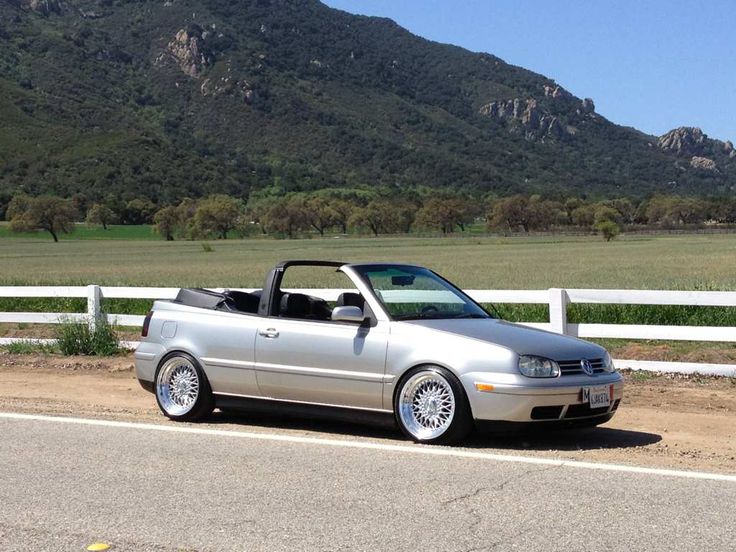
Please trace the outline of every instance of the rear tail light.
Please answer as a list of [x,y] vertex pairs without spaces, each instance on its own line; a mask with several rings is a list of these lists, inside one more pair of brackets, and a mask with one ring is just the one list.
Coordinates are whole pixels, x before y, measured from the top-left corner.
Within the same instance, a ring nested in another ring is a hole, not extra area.
[[149,311],[146,316],[144,320],[141,335],[143,337],[147,337],[148,335],[150,323],[153,315],[153,311]]

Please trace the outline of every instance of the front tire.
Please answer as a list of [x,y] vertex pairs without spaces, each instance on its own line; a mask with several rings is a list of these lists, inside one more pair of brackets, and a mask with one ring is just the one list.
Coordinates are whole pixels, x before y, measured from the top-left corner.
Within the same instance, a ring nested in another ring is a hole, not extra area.
[[178,352],[166,356],[162,361],[157,370],[155,380],[155,393],[158,406],[164,415],[175,421],[197,421],[210,415],[214,409],[214,401],[211,389],[207,379],[200,365],[190,354]]
[[433,366],[424,366],[412,370],[402,378],[394,399],[394,411],[399,427],[405,435],[416,442],[428,444],[454,444],[466,437],[472,429],[472,419],[467,398],[461,384],[454,375],[444,368]]

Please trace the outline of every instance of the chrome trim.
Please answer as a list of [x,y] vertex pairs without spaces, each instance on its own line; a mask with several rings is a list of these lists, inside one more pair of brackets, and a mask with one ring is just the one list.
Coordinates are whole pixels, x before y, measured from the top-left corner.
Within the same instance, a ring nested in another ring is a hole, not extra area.
[[[388,380],[386,374],[354,371],[328,369],[324,368],[300,367],[268,363],[260,363],[256,362],[254,367],[258,370],[268,372],[288,373],[321,377],[327,377],[375,382],[384,382]],[[394,376],[388,376],[390,382]]]
[[209,357],[204,357],[200,359],[207,365],[216,366],[221,366],[235,368],[241,368],[254,369],[254,363],[252,362],[232,360],[233,359],[225,359]]
[[252,395],[248,395],[220,392],[215,392],[214,396],[223,396],[267,401],[283,403],[289,403],[338,408],[393,414],[392,410],[379,409],[373,408],[352,406],[348,405],[324,403],[276,398]]

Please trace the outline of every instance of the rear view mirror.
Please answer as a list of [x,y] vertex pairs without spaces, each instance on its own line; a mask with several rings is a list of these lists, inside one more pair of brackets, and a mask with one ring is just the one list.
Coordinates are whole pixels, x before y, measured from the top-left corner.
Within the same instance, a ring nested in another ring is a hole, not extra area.
[[392,276],[391,281],[393,286],[407,286],[412,285],[415,279],[415,275],[403,275],[399,276]]
[[333,309],[331,317],[333,321],[354,322],[363,322],[365,316],[363,312],[359,307],[353,306],[338,306]]

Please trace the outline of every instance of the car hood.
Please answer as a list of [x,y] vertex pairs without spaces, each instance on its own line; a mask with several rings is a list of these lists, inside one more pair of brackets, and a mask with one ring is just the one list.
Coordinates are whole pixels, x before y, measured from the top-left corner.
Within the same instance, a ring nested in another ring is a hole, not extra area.
[[595,344],[575,338],[494,319],[442,319],[434,320],[415,320],[403,322],[436,330],[446,332],[483,341],[508,348],[521,355],[536,355],[559,361],[570,360],[601,358],[605,353],[605,349]]

